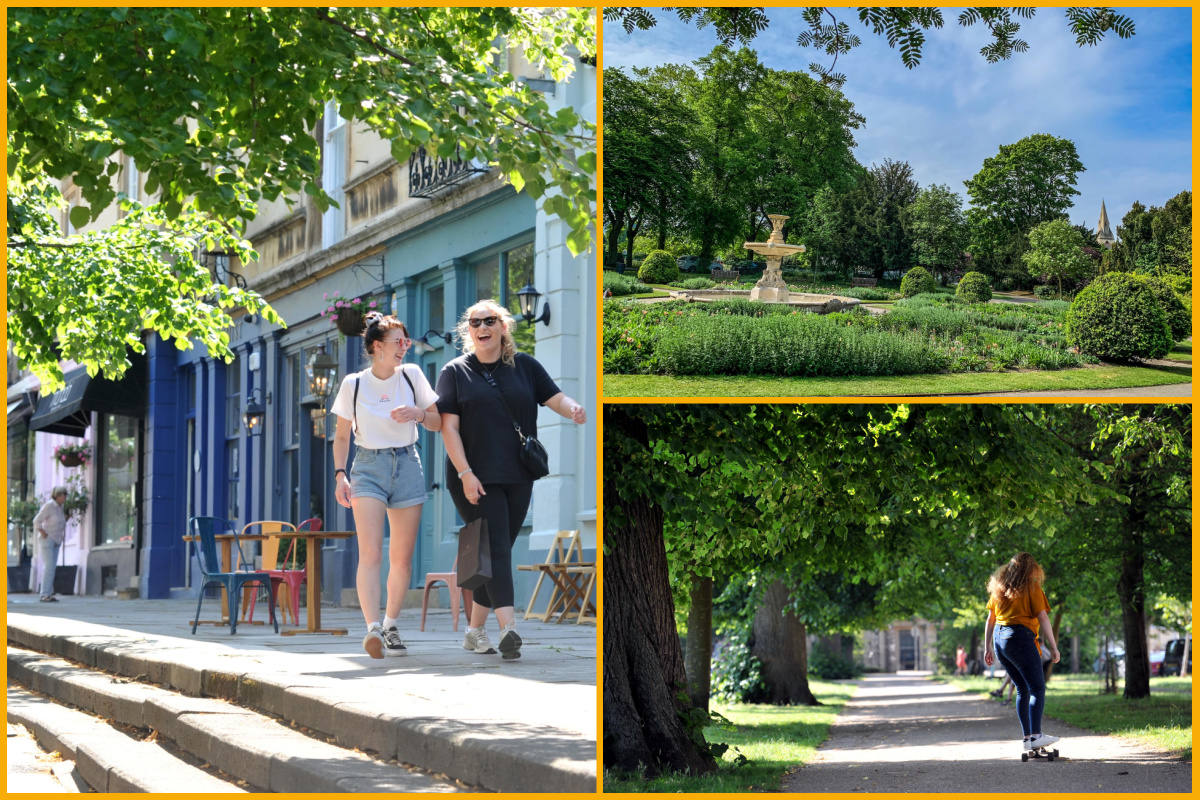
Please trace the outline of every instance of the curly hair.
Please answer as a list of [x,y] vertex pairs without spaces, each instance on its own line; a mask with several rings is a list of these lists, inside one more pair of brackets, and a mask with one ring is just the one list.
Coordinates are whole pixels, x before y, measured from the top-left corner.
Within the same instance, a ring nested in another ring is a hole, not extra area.
[[1031,554],[1023,551],[1014,556],[1008,563],[998,568],[992,575],[988,584],[988,593],[998,601],[1006,598],[1010,599],[1030,593],[1035,586],[1040,586],[1044,580],[1044,571]]
[[509,310],[493,299],[484,299],[466,309],[455,329],[462,349],[465,354],[470,354],[474,352],[475,346],[470,334],[470,327],[469,323],[472,315],[478,311],[488,311],[500,318],[503,324],[501,335],[501,362],[508,366],[514,366],[516,349],[513,333],[516,322]]
[[374,345],[378,342],[382,341],[388,332],[397,328],[403,331],[405,338],[409,338],[409,333],[405,324],[393,315],[386,316],[376,310],[366,314],[363,335],[365,352],[370,357],[374,352]]

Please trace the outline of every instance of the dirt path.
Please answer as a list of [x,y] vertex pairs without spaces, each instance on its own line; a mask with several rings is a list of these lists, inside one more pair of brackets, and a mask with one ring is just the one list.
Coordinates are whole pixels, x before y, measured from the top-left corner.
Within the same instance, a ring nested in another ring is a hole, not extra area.
[[873,675],[860,680],[858,692],[842,711],[813,762],[784,777],[783,792],[1191,792],[1191,764],[1114,737],[1092,734],[1047,718],[1043,731],[1063,738],[1057,746],[1062,756],[1054,762],[1020,760],[1020,730],[1014,709],[935,681],[915,672],[899,675]]

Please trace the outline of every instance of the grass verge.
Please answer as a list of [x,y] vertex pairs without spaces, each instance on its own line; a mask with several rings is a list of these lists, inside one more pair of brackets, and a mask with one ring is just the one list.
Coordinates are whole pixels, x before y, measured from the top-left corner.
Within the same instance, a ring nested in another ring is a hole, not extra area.
[[1175,344],[1165,358],[1168,360],[1179,361],[1191,363],[1192,359],[1192,343],[1189,341],[1182,341]]
[[1134,367],[1101,365],[1094,367],[1064,370],[993,373],[963,373],[877,377],[810,378],[784,378],[757,376],[714,376],[604,375],[603,394],[607,397],[846,397],[949,395],[1021,391],[1062,391],[1145,387],[1190,382],[1192,369],[1185,367]]
[[[1047,685],[1046,712],[1048,716],[1087,730],[1128,739],[1177,755],[1188,762],[1192,758],[1191,678],[1151,678],[1151,697],[1142,700],[1126,701],[1120,694],[1106,695],[1100,693],[1102,684],[1098,676],[1078,675],[1055,675]],[[936,678],[966,691],[981,693],[995,689],[999,684],[982,676],[968,677],[945,677]]]
[[644,299],[653,298],[670,297],[669,292],[665,291],[656,291],[625,296],[634,299]]
[[[781,778],[792,768],[810,762],[817,748],[828,736],[830,725],[857,687],[851,682],[829,682],[809,679],[810,688],[824,705],[815,707],[754,705],[713,706],[715,710],[731,721],[736,729],[731,731],[711,726],[704,731],[709,743],[726,743],[731,746],[719,763],[719,772],[705,776],[670,774],[647,780],[637,776],[619,776],[606,771],[604,779],[604,792],[719,792],[779,791]],[[735,750],[751,762],[739,767],[734,765]]]

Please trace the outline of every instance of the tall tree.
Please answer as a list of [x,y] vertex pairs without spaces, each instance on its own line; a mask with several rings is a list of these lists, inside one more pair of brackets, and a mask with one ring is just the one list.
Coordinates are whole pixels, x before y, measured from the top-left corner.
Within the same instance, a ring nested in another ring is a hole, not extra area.
[[981,169],[966,185],[972,206],[967,214],[971,229],[971,253],[980,270],[1002,279],[1016,279],[1024,273],[1021,257],[1028,246],[1027,235],[1036,224],[1065,217],[1079,191],[1074,188],[1078,175],[1085,170],[1079,159],[1073,142],[1046,134],[1034,134],[1011,145],[1001,145],[998,155],[986,158]]
[[923,190],[908,208],[905,218],[905,226],[911,237],[914,257],[917,263],[927,267],[935,274],[945,275],[961,266],[969,240],[966,220],[961,208],[962,202],[961,197],[947,186],[934,184]]
[[1063,280],[1074,281],[1086,277],[1093,266],[1093,261],[1084,251],[1084,241],[1078,230],[1065,219],[1058,219],[1036,225],[1029,233],[1030,250],[1023,255],[1023,260],[1032,276],[1036,278],[1046,277],[1057,282],[1060,298],[1063,291]]
[[869,215],[871,230],[877,243],[878,260],[874,265],[875,278],[882,279],[885,272],[901,272],[911,267],[913,255],[911,236],[904,223],[907,210],[919,194],[920,188],[914,178],[911,166],[906,162],[899,162],[886,159],[880,166],[872,165],[870,172],[871,207],[866,211]]
[[1110,265],[1121,271],[1155,274],[1191,274],[1191,191],[1184,191],[1167,201],[1164,207],[1146,206],[1136,200],[1117,228],[1118,241],[1111,250]]

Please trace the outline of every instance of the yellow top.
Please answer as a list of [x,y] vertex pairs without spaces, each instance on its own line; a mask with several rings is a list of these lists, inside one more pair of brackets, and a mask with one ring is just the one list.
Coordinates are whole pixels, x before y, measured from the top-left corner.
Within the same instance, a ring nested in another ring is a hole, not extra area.
[[1039,633],[1040,626],[1037,615],[1042,611],[1049,611],[1048,600],[1042,586],[1038,585],[1031,593],[1012,598],[1002,598],[998,601],[994,596],[989,598],[987,609],[995,614],[997,625],[1022,625],[1033,631],[1036,637]]

